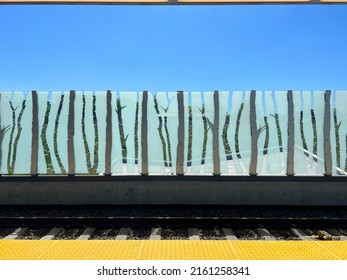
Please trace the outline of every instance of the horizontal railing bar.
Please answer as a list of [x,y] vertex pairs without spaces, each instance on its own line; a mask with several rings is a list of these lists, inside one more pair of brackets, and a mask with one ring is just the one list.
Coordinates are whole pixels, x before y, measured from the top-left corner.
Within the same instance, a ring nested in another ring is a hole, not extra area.
[[227,175],[223,176],[189,175],[182,176],[170,175],[163,175],[135,176],[131,175],[113,176],[97,176],[89,175],[67,176],[46,175],[32,176],[14,176],[4,175],[0,176],[0,183],[3,182],[82,182],[86,181],[103,182],[120,182],[133,181],[137,182],[146,181],[189,181],[223,181],[236,182],[240,181],[245,182],[347,182],[347,176],[335,175],[337,176],[325,176],[321,175],[297,175],[293,176],[279,175],[274,176],[270,175],[247,176]]

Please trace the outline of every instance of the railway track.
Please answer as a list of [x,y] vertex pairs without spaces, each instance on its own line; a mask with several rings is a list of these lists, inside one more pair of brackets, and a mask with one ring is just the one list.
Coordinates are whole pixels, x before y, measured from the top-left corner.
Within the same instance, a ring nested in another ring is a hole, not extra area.
[[0,220],[0,239],[40,239],[44,240],[57,239],[68,239],[91,240],[95,239],[124,240],[144,239],[155,240],[239,240],[347,240],[347,218],[332,218],[302,217],[298,218],[278,217],[177,217],[170,216],[156,217],[147,217],[87,216],[58,216],[54,217],[48,216],[32,216],[6,217],[2,216]]

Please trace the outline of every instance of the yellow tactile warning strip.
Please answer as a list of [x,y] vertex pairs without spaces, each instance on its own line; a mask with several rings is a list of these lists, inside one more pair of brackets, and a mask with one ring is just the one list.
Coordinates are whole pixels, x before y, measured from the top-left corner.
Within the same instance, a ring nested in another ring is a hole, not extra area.
[[179,241],[175,240],[169,241],[135,240],[116,241],[112,240],[103,241],[53,240],[39,240],[35,241],[27,240],[0,240],[0,260],[111,260],[115,259],[122,260],[235,260],[239,259],[244,260],[347,260],[347,241]]

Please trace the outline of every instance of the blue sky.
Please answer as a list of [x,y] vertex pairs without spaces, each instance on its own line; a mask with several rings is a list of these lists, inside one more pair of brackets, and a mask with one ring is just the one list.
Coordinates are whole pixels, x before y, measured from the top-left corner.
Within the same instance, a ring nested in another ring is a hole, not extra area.
[[283,5],[177,6],[134,6],[86,5],[82,6],[48,5],[0,5],[0,90],[107,90],[224,90],[276,90],[297,89],[322,90],[326,89],[347,90],[347,5]]

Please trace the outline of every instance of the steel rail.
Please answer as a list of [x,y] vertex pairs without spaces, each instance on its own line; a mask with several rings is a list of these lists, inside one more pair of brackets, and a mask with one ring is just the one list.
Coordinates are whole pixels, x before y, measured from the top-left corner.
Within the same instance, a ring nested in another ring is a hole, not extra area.
[[227,226],[235,228],[261,227],[276,228],[288,228],[292,227],[307,228],[324,228],[328,227],[335,228],[347,228],[347,218],[294,218],[250,217],[252,218],[244,217],[169,217],[165,216],[161,217],[120,217],[114,216],[92,217],[87,216],[83,217],[48,217],[38,216],[36,217],[0,217],[0,227],[33,227],[74,226],[78,227],[83,226],[92,226],[141,227],[163,226],[192,227],[204,227]]

